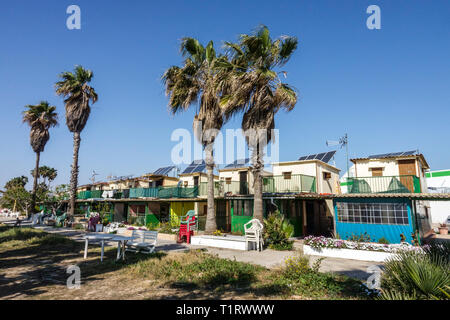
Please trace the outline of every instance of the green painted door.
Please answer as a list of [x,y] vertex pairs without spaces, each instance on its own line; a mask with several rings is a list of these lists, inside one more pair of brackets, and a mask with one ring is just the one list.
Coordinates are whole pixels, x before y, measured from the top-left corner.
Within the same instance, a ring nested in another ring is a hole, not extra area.
[[245,233],[244,229],[244,225],[248,222],[253,219],[253,200],[244,199],[246,200],[231,200],[231,232],[234,233],[243,234]]

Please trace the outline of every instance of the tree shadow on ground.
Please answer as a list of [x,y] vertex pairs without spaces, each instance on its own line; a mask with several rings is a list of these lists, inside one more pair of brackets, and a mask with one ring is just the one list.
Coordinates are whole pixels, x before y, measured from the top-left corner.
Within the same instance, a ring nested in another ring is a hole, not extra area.
[[90,256],[88,260],[83,260],[84,244],[58,235],[41,232],[31,229],[12,230],[12,228],[1,226],[0,231],[0,298],[6,297],[11,298],[21,295],[34,296],[48,292],[50,285],[65,285],[68,277],[67,268],[71,265],[78,265],[81,271],[83,283],[85,283],[99,279],[101,274],[118,270],[143,260],[156,258],[160,259],[166,255],[163,251],[150,254],[127,254],[125,261],[116,261],[116,247],[105,247],[104,263],[100,263],[100,250],[99,245],[89,250]]

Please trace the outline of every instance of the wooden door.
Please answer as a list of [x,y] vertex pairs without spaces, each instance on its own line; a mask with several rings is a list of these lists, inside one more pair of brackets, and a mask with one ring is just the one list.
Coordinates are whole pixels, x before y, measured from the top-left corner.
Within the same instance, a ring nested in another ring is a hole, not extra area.
[[398,163],[399,169],[400,181],[410,192],[414,192],[414,178],[411,176],[417,176],[416,168],[416,164],[414,159],[410,159],[412,160],[399,160]]

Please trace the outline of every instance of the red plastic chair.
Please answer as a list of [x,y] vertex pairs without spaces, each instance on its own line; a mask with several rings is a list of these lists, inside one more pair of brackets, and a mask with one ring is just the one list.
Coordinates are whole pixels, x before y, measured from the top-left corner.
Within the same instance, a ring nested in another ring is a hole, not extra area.
[[194,235],[194,230],[196,226],[196,219],[195,215],[193,216],[187,216],[188,220],[186,221],[182,221],[180,222],[180,226],[178,234],[178,241],[179,243],[183,242],[183,237],[186,237],[186,241],[189,245],[191,237],[192,236]]

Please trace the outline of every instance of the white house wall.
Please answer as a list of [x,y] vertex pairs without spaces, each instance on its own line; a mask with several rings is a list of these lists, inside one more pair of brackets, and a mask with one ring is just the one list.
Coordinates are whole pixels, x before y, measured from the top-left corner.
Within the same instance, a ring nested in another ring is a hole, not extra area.
[[[441,192],[449,192],[450,186],[450,170],[441,170],[439,171],[434,171],[430,172],[430,177],[426,177],[426,182],[428,187],[433,188],[428,191],[432,193]],[[444,223],[450,214],[450,201],[429,201],[430,208],[431,214],[431,221],[434,227],[438,227],[440,223]],[[437,172],[445,175],[434,177],[432,176]],[[438,188],[438,190],[434,189],[434,188]]]
[[358,160],[355,166],[355,170],[357,177],[371,177],[372,173],[371,168],[383,168],[383,176],[399,176],[399,170],[397,160],[385,160],[379,159],[381,160]]
[[284,164],[280,163],[276,164],[273,164],[272,169],[273,167],[273,174],[274,176],[278,176],[283,174],[283,172],[292,172],[292,175],[301,174],[303,175],[316,176],[316,163],[314,162],[308,162],[304,163],[300,163]]

